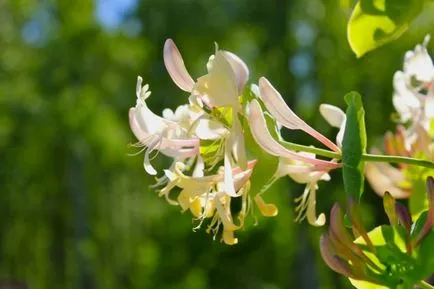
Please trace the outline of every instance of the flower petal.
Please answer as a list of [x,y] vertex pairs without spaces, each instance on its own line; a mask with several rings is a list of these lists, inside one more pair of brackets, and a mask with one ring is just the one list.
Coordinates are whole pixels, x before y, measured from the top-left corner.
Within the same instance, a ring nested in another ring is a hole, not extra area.
[[225,135],[228,134],[228,130],[220,123],[216,121],[209,119],[203,118],[198,120],[197,120],[194,127],[194,131],[196,136],[201,139],[208,140],[213,140],[221,138]]
[[210,107],[216,106],[218,107],[229,106],[238,111],[238,95],[237,80],[233,70],[221,51],[217,51],[212,62],[212,66],[209,73],[199,78],[194,89],[193,93],[198,94],[202,97],[202,101]]
[[177,86],[181,89],[187,92],[191,92],[193,88],[195,83],[185,67],[184,62],[180,53],[178,49],[172,39],[167,39],[164,46],[164,62],[167,70],[172,79]]
[[261,100],[263,101],[266,107],[276,120],[278,122],[287,128],[295,130],[295,129],[302,130],[310,135],[334,151],[340,152],[339,147],[307,124],[294,113],[287,105],[280,94],[271,84],[265,77],[261,77],[259,81],[260,95]]
[[223,54],[226,59],[229,63],[231,67],[234,72],[237,82],[238,93],[241,94],[243,90],[244,86],[247,82],[249,77],[249,71],[247,66],[244,62],[243,60],[233,53],[228,51],[222,51]]
[[339,108],[335,106],[327,104],[321,104],[320,107],[320,113],[329,124],[334,127],[339,128],[339,131],[336,137],[336,142],[339,147],[342,147],[343,138],[345,131],[346,120],[346,116],[344,112]]
[[265,202],[260,194],[257,194],[254,198],[255,201],[262,215],[266,217],[273,217],[277,215],[278,213],[278,208],[273,204],[269,204],[265,203]]
[[342,124],[346,121],[346,116],[344,112],[339,108],[335,106],[327,104],[321,104],[319,108],[321,114],[328,123],[332,126],[338,128],[340,128]]
[[326,221],[325,213],[321,213],[317,218],[316,213],[316,193],[317,187],[316,183],[312,184],[308,184],[310,192],[309,193],[308,204],[307,208],[306,217],[308,221],[311,225],[319,227],[324,225]]
[[248,118],[252,135],[255,140],[260,147],[265,151],[271,155],[290,159],[297,160],[311,164],[324,169],[332,169],[337,167],[337,163],[317,159],[313,158],[306,157],[286,149],[276,141],[272,137],[267,127],[266,122],[262,110],[258,101],[254,100],[248,104]]

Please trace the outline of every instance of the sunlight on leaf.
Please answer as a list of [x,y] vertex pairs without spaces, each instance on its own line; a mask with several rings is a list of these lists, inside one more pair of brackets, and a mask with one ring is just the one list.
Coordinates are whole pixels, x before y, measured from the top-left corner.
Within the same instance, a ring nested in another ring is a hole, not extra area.
[[364,55],[364,54],[400,37],[408,28],[412,20],[421,12],[424,0],[417,0],[413,1],[407,0],[361,0],[356,5],[349,20],[347,28],[347,37],[351,48],[358,58]]

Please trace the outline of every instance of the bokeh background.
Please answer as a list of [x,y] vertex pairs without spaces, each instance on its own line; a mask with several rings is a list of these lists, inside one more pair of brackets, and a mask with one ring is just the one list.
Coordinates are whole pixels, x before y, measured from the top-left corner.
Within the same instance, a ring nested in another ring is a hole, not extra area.
[[[319,254],[318,243],[320,234],[326,229],[294,223],[293,199],[303,192],[303,187],[285,179],[278,182],[267,195],[268,200],[276,202],[280,209],[279,216],[271,219],[259,218],[256,227],[252,219],[238,235],[240,244],[228,247],[201,230],[193,233],[190,213],[181,214],[179,208],[170,206],[148,187],[154,182],[143,170],[143,156],[127,156],[136,151],[127,144],[136,142],[128,127],[127,114],[129,107],[135,105],[135,87],[137,75],[141,75],[154,91],[148,105],[157,113],[186,102],[188,96],[173,84],[164,68],[162,50],[165,39],[174,38],[192,75],[199,76],[205,72],[205,64],[214,47],[214,43],[241,56],[251,68],[251,81],[255,83],[260,76],[267,76],[298,114],[320,131],[333,138],[337,131],[330,128],[317,112],[319,104],[325,102],[344,107],[343,95],[352,90],[359,90],[364,97],[370,145],[374,145],[385,131],[394,127],[390,117],[393,73],[402,67],[403,53],[422,40],[426,32],[433,32],[432,11],[426,11],[402,38],[360,59],[355,58],[346,41],[346,23],[354,0],[268,0],[98,0],[0,0],[0,280],[25,282],[30,289],[108,289],[177,288],[201,289],[246,288],[259,289],[307,288],[351,288],[349,282],[326,267]],[[344,196],[339,171],[329,183],[322,183],[318,195],[318,212],[329,212],[333,203]],[[363,198],[367,227],[385,222],[380,200],[368,187]],[[305,135],[291,132],[286,137],[304,144],[312,143]],[[156,161],[156,167],[166,167],[169,161],[161,156]]]

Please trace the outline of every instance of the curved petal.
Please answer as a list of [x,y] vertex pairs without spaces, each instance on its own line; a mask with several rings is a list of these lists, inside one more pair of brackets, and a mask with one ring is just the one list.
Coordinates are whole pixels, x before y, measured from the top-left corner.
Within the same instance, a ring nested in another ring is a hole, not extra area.
[[257,100],[254,100],[248,104],[248,118],[252,135],[255,140],[260,147],[265,151],[271,155],[290,159],[297,160],[311,164],[324,169],[331,169],[336,168],[338,164],[331,162],[303,156],[287,149],[274,140],[267,128],[266,124],[261,107]]
[[346,116],[344,112],[339,108],[335,106],[327,104],[321,104],[319,108],[321,114],[326,121],[332,126],[338,128],[340,128],[342,125],[346,120]]
[[345,132],[346,120],[346,116],[344,112],[339,108],[335,106],[327,104],[321,104],[320,107],[320,113],[329,124],[334,127],[339,128],[339,131],[336,137],[336,142],[339,147],[342,147],[343,137]]
[[202,119],[197,120],[195,124],[195,128],[194,131],[196,136],[201,139],[208,140],[213,140],[221,138],[225,135],[228,134],[228,130],[220,123],[216,121],[210,119],[204,118],[200,118]]
[[215,106],[221,107],[222,106],[232,106],[232,108],[237,110],[238,104],[238,97],[237,80],[233,70],[221,51],[217,51],[212,62],[212,66],[209,73],[199,78],[194,89],[193,93],[202,96],[202,101],[210,107]]
[[167,39],[164,45],[164,62],[167,70],[172,79],[177,86],[181,89],[187,92],[191,92],[193,88],[195,83],[185,67],[184,62],[180,53],[178,49],[172,39]]
[[312,128],[301,119],[289,108],[280,94],[271,84],[265,77],[261,77],[259,81],[260,95],[261,100],[263,101],[266,107],[276,120],[278,122],[287,128],[295,130],[295,129],[302,130],[310,135],[334,151],[340,151],[339,147],[338,147],[332,142],[317,131]]
[[273,217],[277,215],[278,213],[278,208],[273,204],[265,203],[265,202],[260,194],[257,194],[254,198],[255,201],[262,215],[266,217]]
[[247,82],[249,77],[249,71],[247,66],[244,62],[243,60],[233,53],[228,51],[222,51],[224,56],[231,66],[231,67],[234,72],[237,82],[238,93],[241,94],[243,90],[244,86]]

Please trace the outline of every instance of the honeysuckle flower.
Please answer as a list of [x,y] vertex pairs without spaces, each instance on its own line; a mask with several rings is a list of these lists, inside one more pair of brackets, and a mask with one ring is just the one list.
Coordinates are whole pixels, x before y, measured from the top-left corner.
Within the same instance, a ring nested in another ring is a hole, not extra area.
[[276,120],[280,124],[285,127],[292,130],[301,130],[307,133],[322,143],[333,151],[340,152],[340,148],[320,133],[314,129],[297,116],[287,105],[280,94],[271,84],[265,77],[260,77],[259,83],[260,97],[264,104],[267,109]]
[[[295,210],[297,213],[296,221],[301,222],[306,218],[309,224],[316,226],[323,226],[327,220],[325,216],[322,212],[317,218],[316,209],[316,192],[318,188],[317,184],[320,180],[325,181],[329,181],[330,177],[327,171],[319,171],[311,164],[299,161],[280,158],[278,169],[274,177],[277,178],[287,175],[292,178],[295,182],[306,185],[304,192],[294,200],[297,204]],[[298,153],[301,155],[311,158],[315,158],[315,155],[310,153]]]
[[[226,244],[234,244],[238,241],[232,236],[234,231],[240,229],[243,225],[244,217],[246,213],[247,203],[247,194],[243,190],[248,182],[256,161],[250,161],[248,164],[248,169],[244,171],[238,166],[230,171],[233,177],[236,194],[235,196],[226,193],[224,183],[224,173],[221,169],[217,174],[208,176],[203,176],[203,166],[200,162],[191,176],[184,175],[185,165],[181,162],[177,162],[173,170],[164,170],[169,181],[165,187],[161,189],[159,195],[165,197],[171,205],[179,205],[183,211],[190,210],[195,217],[202,221],[206,218],[212,218],[209,230],[213,230],[216,234],[220,225],[223,224],[223,239]],[[239,215],[240,224],[235,226],[230,209],[230,202],[232,197],[241,197],[243,202],[242,207],[242,211]],[[176,200],[171,199],[169,195],[174,187],[182,188]]]
[[225,136],[225,150],[224,154],[225,182],[226,190],[231,194],[235,194],[232,177],[230,173],[232,166],[232,156],[234,156],[235,160],[241,167],[245,168],[247,161],[245,150],[244,138],[241,124],[237,115],[242,109],[239,102],[239,97],[248,79],[249,73],[248,69],[244,62],[237,56],[230,52],[216,49],[215,54],[211,56],[207,64],[208,74],[198,78],[196,83],[192,78],[185,67],[181,54],[172,40],[168,39],[165,43],[164,50],[164,61],[169,74],[174,82],[183,90],[190,93],[193,98],[197,99],[206,104],[208,108],[212,109],[216,107],[229,107],[232,111],[232,124],[230,129],[230,133]]
[[[328,161],[316,159],[314,154],[302,153],[297,153],[287,149],[280,144],[273,137],[268,129],[261,106],[257,100],[252,100],[247,107],[247,115],[252,135],[257,144],[265,151],[270,154],[279,158],[279,165],[277,170],[274,175],[273,179],[277,179],[285,175],[289,176],[297,182],[306,184],[306,188],[301,197],[295,200],[299,203],[295,210],[299,213],[296,220],[300,221],[307,217],[309,223],[316,226],[322,226],[325,222],[325,217],[323,213],[317,218],[315,208],[316,198],[317,182],[321,180],[329,180],[327,172],[340,166],[335,161]],[[261,200],[255,200],[259,203],[262,204]],[[273,211],[271,206],[269,209]]]
[[306,156],[287,149],[276,141],[272,136],[268,129],[261,106],[257,100],[253,100],[248,104],[247,109],[248,120],[252,135],[258,145],[265,151],[271,155],[288,159],[295,160],[311,164],[319,170],[328,170],[338,168],[339,164],[335,162],[327,161],[313,158],[313,157]]
[[431,36],[427,35],[423,43],[416,46],[414,50],[407,51],[404,58],[404,69],[395,73],[393,81],[394,89],[393,103],[399,115],[402,122],[406,122],[411,121],[411,125],[422,124],[428,130],[434,115],[434,89],[433,85],[434,81],[434,68],[432,60],[427,51],[427,45]]
[[409,213],[403,205],[395,201],[389,193],[384,194],[383,202],[385,211],[390,221],[390,226],[382,225],[368,232],[363,226],[358,206],[351,199],[348,204],[347,214],[352,225],[353,237],[349,234],[344,225],[342,211],[337,203],[333,208],[330,215],[330,230],[321,236],[320,245],[321,255],[328,266],[333,270],[349,278],[352,284],[358,288],[366,288],[375,283],[380,288],[395,288],[399,285],[412,289],[414,284],[429,276],[431,268],[426,267],[431,261],[433,252],[429,251],[430,245],[423,247],[424,242],[432,242],[433,238],[434,216],[434,179],[429,177],[427,181],[428,200],[429,206],[428,210],[413,224]]
[[199,151],[199,139],[195,138],[177,137],[182,129],[179,124],[154,114],[148,107],[145,100],[151,95],[148,85],[142,86],[142,78],[138,76],[136,93],[137,97],[136,106],[129,109],[129,118],[130,128],[138,140],[137,147],[144,147],[145,152],[144,163],[144,167],[147,173],[154,175],[157,173],[150,163],[150,154],[156,150],[170,157],[179,158],[186,158],[198,155]]

